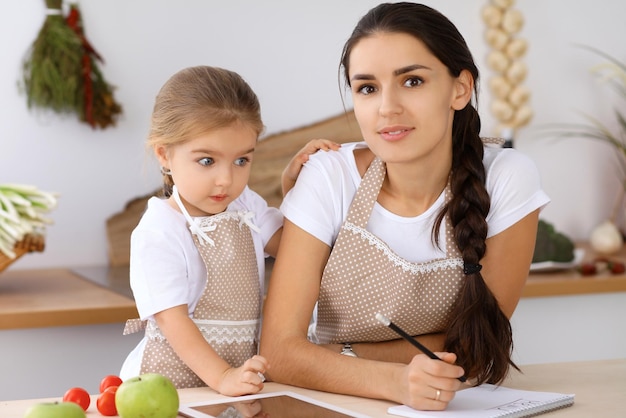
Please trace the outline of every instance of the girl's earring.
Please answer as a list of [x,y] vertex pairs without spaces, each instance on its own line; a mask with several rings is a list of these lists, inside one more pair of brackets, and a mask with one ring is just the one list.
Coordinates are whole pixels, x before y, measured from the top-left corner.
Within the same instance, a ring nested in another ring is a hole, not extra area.
[[171,170],[165,167],[161,167],[160,172],[161,170],[161,174],[171,176]]

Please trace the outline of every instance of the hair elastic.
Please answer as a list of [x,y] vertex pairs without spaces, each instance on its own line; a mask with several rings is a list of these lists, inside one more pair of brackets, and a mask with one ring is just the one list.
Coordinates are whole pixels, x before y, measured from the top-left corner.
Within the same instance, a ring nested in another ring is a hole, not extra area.
[[467,264],[467,262],[464,266],[463,271],[465,275],[475,274],[476,273],[480,272],[482,268],[482,264]]

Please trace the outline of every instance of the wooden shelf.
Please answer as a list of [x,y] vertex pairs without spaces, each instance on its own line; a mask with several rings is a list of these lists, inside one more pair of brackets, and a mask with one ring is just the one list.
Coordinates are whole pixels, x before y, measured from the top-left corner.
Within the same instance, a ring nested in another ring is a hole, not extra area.
[[564,273],[543,274],[539,275],[531,274],[523,291],[522,297],[536,297],[585,294],[619,292],[626,292],[626,275],[612,276],[601,276],[588,278],[584,277],[577,273],[568,271]]
[[39,270],[9,270],[0,274],[0,329],[14,329],[97,324],[123,322],[138,315],[133,299],[98,285],[65,269],[41,269]]
[[[0,329],[13,329],[96,324],[123,322],[128,319],[137,317],[137,312],[128,281],[128,267],[93,266],[71,269],[6,270],[0,274]],[[561,271],[548,273],[531,273],[522,294],[523,298],[626,292],[626,274],[612,275],[608,271],[592,276],[582,276],[575,268]],[[576,245],[585,249],[585,261],[592,260],[598,255],[583,243]],[[617,254],[610,256],[610,259],[626,261],[626,247]],[[268,276],[272,266],[271,259],[267,262]]]
[[[537,297],[586,294],[618,292],[626,292],[626,274],[618,274],[614,275],[605,271],[593,276],[583,276],[575,269],[567,269],[567,270],[545,273],[532,273],[530,274],[523,292],[522,297]],[[583,261],[591,261],[600,256],[586,243],[578,243],[576,246],[585,250],[585,256]],[[621,251],[613,255],[607,256],[608,259],[626,262],[626,247],[623,247]]]

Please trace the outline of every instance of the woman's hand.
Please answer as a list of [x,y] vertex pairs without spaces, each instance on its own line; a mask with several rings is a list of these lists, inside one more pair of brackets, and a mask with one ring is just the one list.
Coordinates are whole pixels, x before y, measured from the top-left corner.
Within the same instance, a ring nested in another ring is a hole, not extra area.
[[435,354],[444,361],[432,359],[422,354],[415,356],[411,362],[404,369],[402,379],[403,385],[406,390],[399,402],[419,410],[445,410],[449,402],[454,398],[455,394],[461,387],[462,383],[457,379],[465,373],[462,368],[454,364],[456,358],[456,354],[439,352]]
[[242,366],[235,368],[229,368],[224,372],[217,388],[221,394],[229,396],[237,396],[256,393],[262,390],[265,379],[263,375],[268,368],[268,363],[266,359],[260,355],[256,355],[246,361]]
[[315,139],[310,141],[292,158],[282,174],[281,179],[282,190],[283,196],[293,187],[302,167],[308,160],[310,155],[315,153],[320,150],[327,151],[333,150],[336,151],[341,147],[341,144],[325,139]]

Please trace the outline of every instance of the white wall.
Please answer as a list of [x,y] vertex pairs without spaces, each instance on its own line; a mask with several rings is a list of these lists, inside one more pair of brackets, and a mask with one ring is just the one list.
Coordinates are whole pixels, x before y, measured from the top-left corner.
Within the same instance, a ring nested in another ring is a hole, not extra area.
[[[107,62],[102,68],[108,81],[117,86],[116,97],[125,110],[117,127],[98,132],[70,117],[27,111],[25,97],[19,94],[16,85],[20,72],[20,62],[45,19],[43,0],[5,2],[0,17],[0,109],[0,182],[33,183],[42,189],[60,192],[59,206],[51,215],[56,223],[49,228],[46,251],[22,258],[10,268],[24,268],[103,264],[107,263],[105,219],[122,209],[128,200],[156,189],[161,181],[155,165],[142,148],[154,96],[167,77],[187,65],[208,64],[226,67],[242,74],[259,94],[268,134],[315,122],[343,111],[337,78],[340,49],[360,15],[379,1],[370,0],[346,1],[318,0],[313,2],[273,0],[258,1],[158,0],[83,0],[81,5],[87,37]],[[586,239],[592,227],[610,213],[618,187],[609,162],[610,154],[599,144],[581,140],[554,141],[538,138],[533,128],[545,123],[581,121],[575,109],[591,112],[609,122],[612,104],[587,71],[597,62],[594,56],[571,45],[581,43],[599,47],[621,59],[626,59],[623,43],[626,3],[620,0],[603,0],[600,8],[597,2],[573,2],[569,0],[518,1],[527,22],[521,35],[531,43],[526,60],[530,70],[526,84],[532,89],[532,105],[536,115],[531,125],[519,132],[516,146],[537,161],[547,191],[553,200],[543,216],[575,239]],[[479,12],[488,0],[425,1],[448,15],[465,35],[486,80],[489,74],[485,62],[487,47],[483,39],[484,26]],[[494,121],[488,113],[489,93],[483,86],[481,100],[485,136],[493,135]]]
[[521,299],[511,320],[514,339],[514,347],[513,360],[519,365],[545,363],[600,360],[626,357],[626,327],[623,320],[626,316],[626,292],[616,292],[614,293],[526,298]]
[[99,393],[99,384],[102,378],[110,374],[118,375],[124,360],[141,339],[143,334],[122,335],[124,323],[7,330],[0,330],[0,344],[3,354],[0,359],[0,401],[22,399],[53,398],[61,398],[68,389],[74,387],[81,387],[93,394]]

